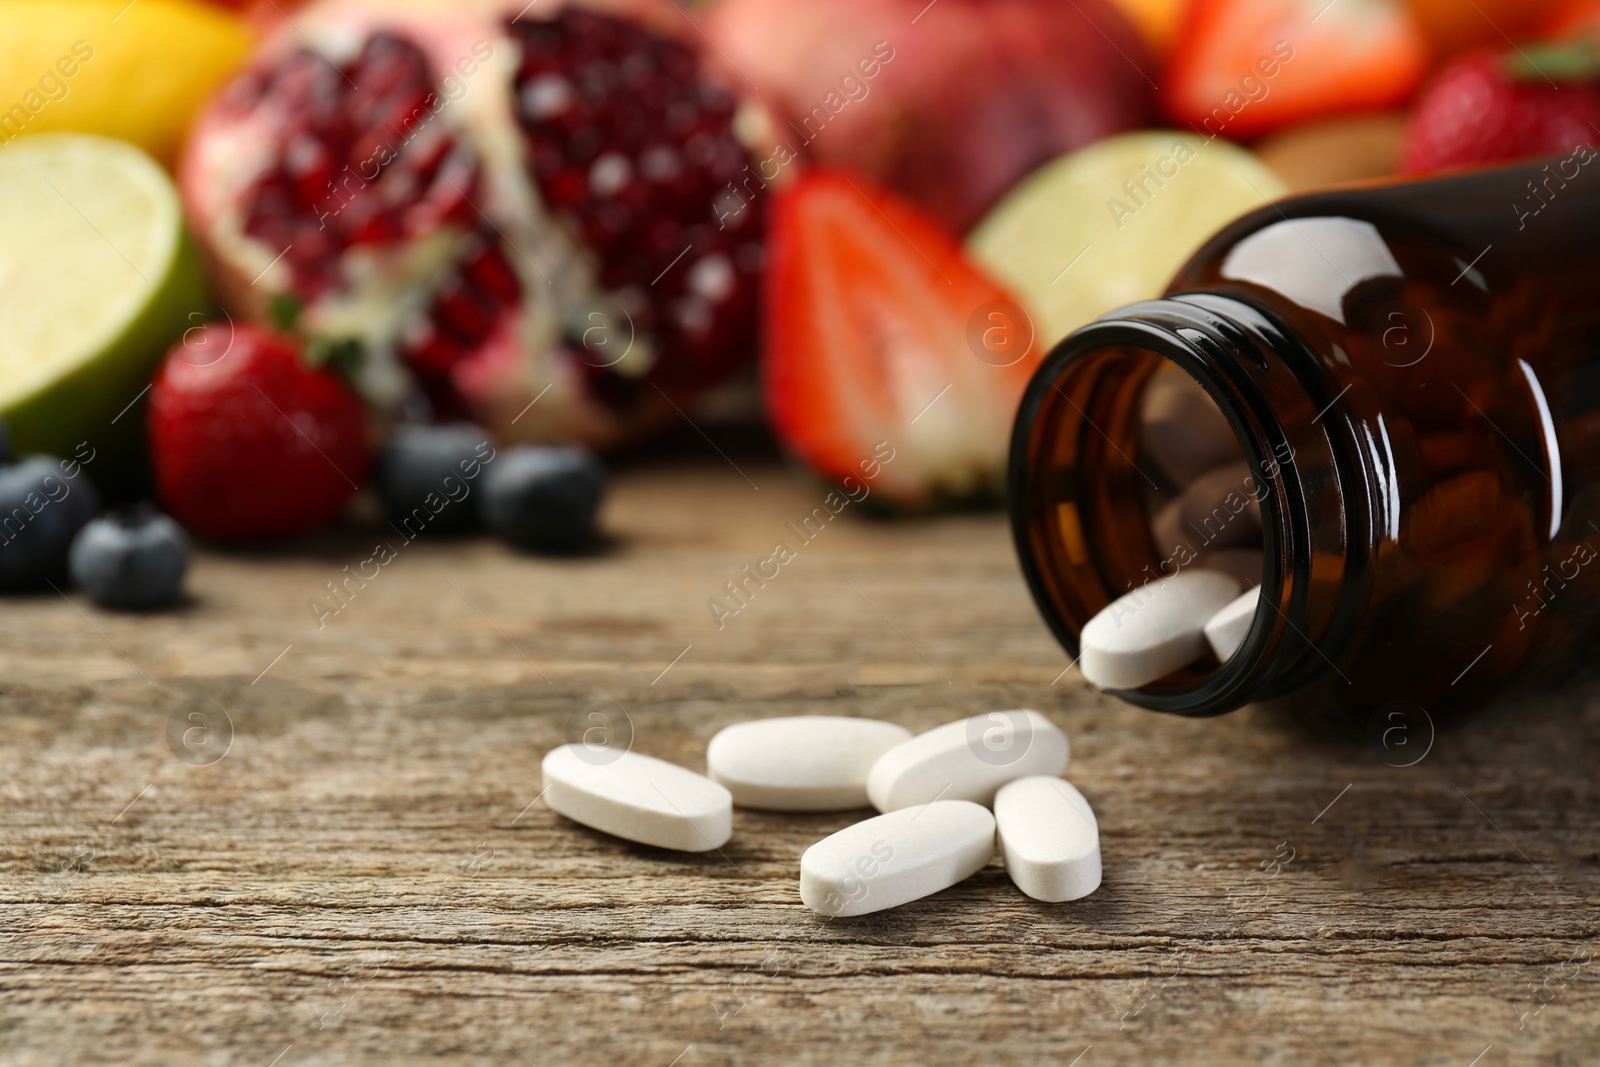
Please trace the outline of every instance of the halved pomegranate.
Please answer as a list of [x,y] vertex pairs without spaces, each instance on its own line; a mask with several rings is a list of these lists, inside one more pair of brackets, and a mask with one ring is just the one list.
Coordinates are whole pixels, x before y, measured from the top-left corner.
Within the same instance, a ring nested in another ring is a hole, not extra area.
[[539,5],[540,15],[494,0],[326,0],[298,13],[201,115],[185,153],[179,176],[190,218],[231,312],[257,320],[291,316],[315,347],[355,353],[356,384],[378,408],[478,419],[507,440],[575,440],[605,448],[646,431],[753,353],[765,207],[732,190],[752,158],[733,133],[738,102],[676,35],[684,23],[667,0]]

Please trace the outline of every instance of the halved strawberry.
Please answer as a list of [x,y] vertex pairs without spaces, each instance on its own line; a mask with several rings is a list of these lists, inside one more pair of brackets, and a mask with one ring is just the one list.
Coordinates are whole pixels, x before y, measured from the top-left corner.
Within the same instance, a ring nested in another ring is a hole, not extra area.
[[1165,107],[1174,119],[1205,134],[1243,140],[1286,125],[1338,113],[1392,107],[1404,101],[1415,88],[1429,64],[1428,43],[1411,13],[1389,0],[1194,0],[1188,9],[1163,89]]
[[1010,429],[1020,396],[1041,355],[1028,319],[1006,293],[965,258],[955,238],[907,203],[844,171],[815,168],[779,194],[770,226],[763,387],[770,420],[783,443],[823,475],[915,508],[943,499],[997,494],[1003,481]]

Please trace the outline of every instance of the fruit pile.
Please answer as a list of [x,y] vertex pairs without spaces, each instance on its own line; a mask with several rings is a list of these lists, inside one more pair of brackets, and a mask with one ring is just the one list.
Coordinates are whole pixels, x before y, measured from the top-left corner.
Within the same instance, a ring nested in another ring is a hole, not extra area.
[[[0,7],[0,408],[24,461],[0,470],[0,497],[39,517],[2,537],[0,580],[9,587],[70,575],[99,602],[136,608],[176,598],[189,534],[217,543],[297,536],[336,520],[369,482],[397,529],[488,530],[529,551],[572,553],[595,543],[605,453],[684,419],[708,393],[758,384],[770,428],[788,452],[827,480],[849,480],[882,441],[896,449],[874,496],[906,511],[999,497],[1014,406],[1037,361],[1063,335],[1119,305],[1156,296],[1197,245],[1237,216],[1291,190],[1571,151],[1600,137],[1600,0],[1346,0],[940,0],[698,0],[557,0],[528,8],[501,0],[316,0],[301,4],[147,0],[117,16],[118,37],[91,33],[118,4],[18,2]],[[93,478],[113,502],[160,501],[99,518],[82,456],[93,454]],[[80,489],[34,514],[46,478]]]

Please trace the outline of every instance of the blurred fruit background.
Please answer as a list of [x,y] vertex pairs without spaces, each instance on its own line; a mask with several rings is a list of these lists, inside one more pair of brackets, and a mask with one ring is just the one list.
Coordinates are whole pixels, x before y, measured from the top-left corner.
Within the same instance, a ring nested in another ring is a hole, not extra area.
[[[876,478],[874,500],[902,514],[999,500],[1013,408],[1033,367],[1064,334],[1122,304],[1155,296],[1198,245],[1230,220],[1294,191],[1570,151],[1600,137],[1600,0],[697,0],[554,0],[526,7],[497,0],[0,0],[0,415],[7,424],[0,515],[30,515],[50,483],[92,486],[33,529],[0,578],[13,589],[75,571],[95,599],[146,608],[175,598],[188,542],[249,543],[300,536],[367,506],[447,534],[485,529],[530,552],[579,553],[594,542],[606,471],[671,427],[748,426],[826,482]],[[485,471],[485,492],[447,515],[448,485]],[[102,500],[120,511],[93,525]]]

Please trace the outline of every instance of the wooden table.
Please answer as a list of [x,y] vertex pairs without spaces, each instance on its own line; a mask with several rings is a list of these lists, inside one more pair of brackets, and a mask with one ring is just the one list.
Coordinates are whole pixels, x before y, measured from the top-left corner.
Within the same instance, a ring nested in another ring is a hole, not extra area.
[[[848,509],[805,545],[788,526],[821,504],[824,490],[759,455],[730,465],[707,450],[704,463],[642,465],[620,476],[604,517],[612,540],[603,554],[565,562],[519,557],[486,540],[408,544],[319,625],[310,605],[393,532],[359,526],[281,552],[199,555],[186,609],[154,617],[120,617],[53,594],[4,603],[0,677],[0,1063],[402,1064],[430,1058],[513,1064],[1031,1063],[1076,1064],[1578,1064],[1600,1062],[1599,690],[1591,685],[1495,708],[1461,730],[1392,735],[1388,747],[1258,708],[1207,722],[1157,716],[1094,694],[1036,617],[998,515],[883,522]],[[702,768],[704,743],[721,726],[747,718],[810,712],[880,716],[919,730],[959,716],[1018,705],[1040,708],[1071,733],[1073,778],[1100,813],[1106,882],[1085,901],[1045,906],[1020,896],[997,864],[935,898],[866,919],[825,921],[799,904],[796,861],[807,845],[859,816],[736,814],[734,841],[720,852],[687,856],[627,845],[562,820],[537,801],[541,754],[603,720],[638,750]],[[797,556],[718,628],[708,602],[781,539]]]

